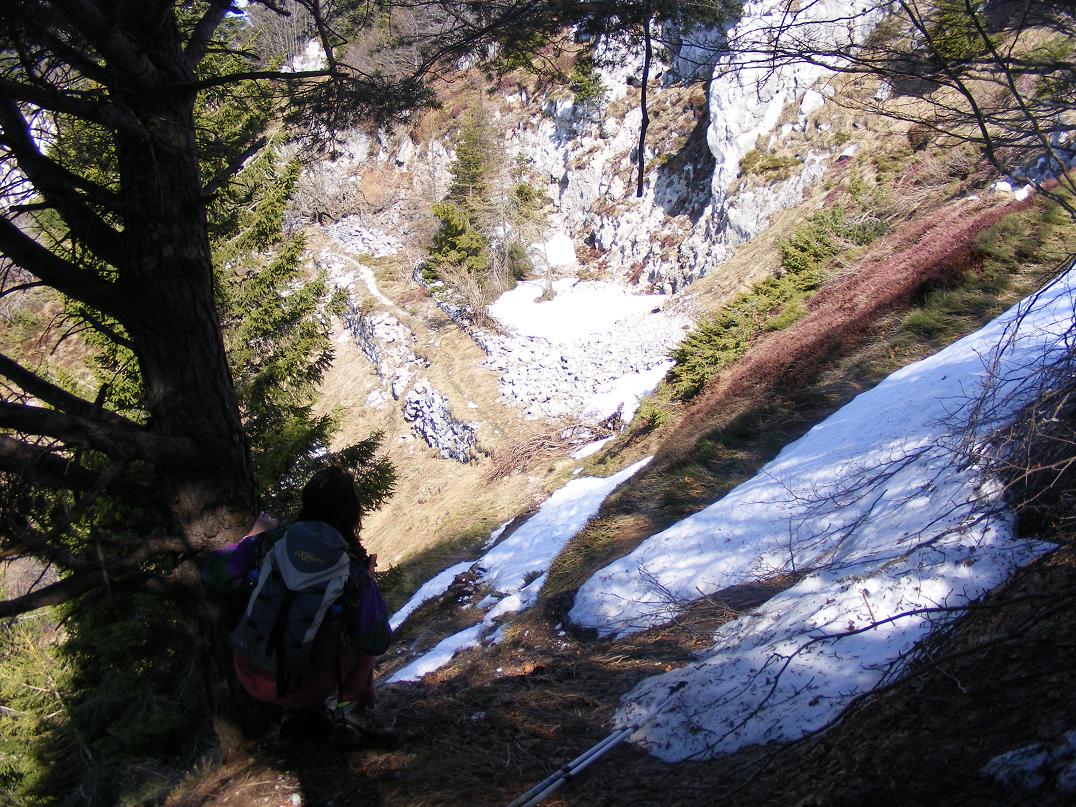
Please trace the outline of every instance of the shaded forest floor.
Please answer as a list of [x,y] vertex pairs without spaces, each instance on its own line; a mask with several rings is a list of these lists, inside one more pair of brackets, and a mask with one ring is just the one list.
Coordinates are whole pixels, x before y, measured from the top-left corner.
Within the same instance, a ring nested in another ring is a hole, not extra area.
[[[1071,617],[1076,600],[1076,551],[1069,545],[1035,563],[935,641],[908,677],[864,701],[828,732],[787,746],[757,748],[711,762],[667,765],[632,747],[620,746],[548,801],[549,805],[838,804],[1058,804],[1069,803],[1049,786],[1034,794],[987,779],[980,771],[994,756],[1036,741],[1055,739],[1076,724],[1076,622]],[[722,593],[671,628],[637,635],[625,642],[592,641],[561,634],[541,618],[530,618],[520,635],[491,652],[465,654],[445,670],[418,683],[386,688],[376,712],[405,737],[398,750],[341,751],[328,742],[298,748],[270,739],[205,772],[199,783],[168,802],[176,807],[286,804],[296,793],[305,805],[397,805],[504,804],[606,736],[620,695],[642,677],[684,662],[704,646],[715,625],[780,589],[775,585]]]

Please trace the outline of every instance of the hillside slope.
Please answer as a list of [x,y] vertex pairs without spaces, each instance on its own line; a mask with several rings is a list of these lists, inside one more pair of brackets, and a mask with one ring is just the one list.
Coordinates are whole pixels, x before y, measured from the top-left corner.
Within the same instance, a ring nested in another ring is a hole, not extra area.
[[[691,664],[710,643],[715,630],[797,582],[795,574],[777,574],[725,588],[690,605],[674,622],[615,641],[566,631],[563,622],[575,588],[596,568],[750,476],[791,437],[797,436],[889,370],[930,353],[1024,294],[1062,260],[1072,227],[1042,204],[998,211],[980,229],[972,226],[983,209],[958,206],[967,215],[926,213],[908,223],[909,231],[931,232],[931,224],[960,222],[980,234],[963,242],[941,241],[941,253],[928,253],[929,240],[906,252],[910,255],[941,254],[940,263],[918,263],[911,277],[946,278],[937,289],[928,280],[867,316],[860,339],[840,339],[782,385],[780,372],[756,378],[741,367],[768,367],[765,357],[793,355],[804,339],[795,326],[764,339],[692,404],[674,409],[664,427],[633,427],[585,466],[590,469],[622,466],[644,452],[670,453],[662,471],[649,466],[614,494],[553,563],[536,607],[500,627],[502,641],[488,650],[466,652],[415,684],[385,688],[377,713],[407,737],[401,750],[330,754],[276,745],[272,741],[207,772],[196,785],[174,793],[173,804],[228,804],[241,793],[246,804],[276,804],[294,793],[310,804],[502,804],[606,735],[622,695],[647,676]],[[1057,740],[1072,725],[1073,679],[1066,659],[1072,647],[1065,619],[1073,566],[1066,549],[1030,566],[1026,574],[995,592],[981,612],[936,639],[906,679],[857,707],[836,729],[790,747],[758,746],[712,762],[665,765],[636,750],[620,747],[550,804],[618,804],[659,799],[669,803],[853,803],[866,798],[892,804],[918,798],[943,803],[1025,803],[1026,791],[978,773],[994,758],[1028,743]],[[443,596],[421,605],[401,627],[395,649],[379,670],[385,678],[410,656],[481,619],[472,608],[484,595],[474,574],[457,575]],[[905,265],[898,242],[882,241],[859,258],[866,279],[872,266]],[[836,286],[814,303],[817,312],[834,300],[849,310]],[[737,395],[712,392],[729,388],[731,378],[740,378]],[[875,762],[880,758],[896,760],[883,770]],[[922,764],[945,755],[948,764]],[[868,308],[883,297],[867,294]]]

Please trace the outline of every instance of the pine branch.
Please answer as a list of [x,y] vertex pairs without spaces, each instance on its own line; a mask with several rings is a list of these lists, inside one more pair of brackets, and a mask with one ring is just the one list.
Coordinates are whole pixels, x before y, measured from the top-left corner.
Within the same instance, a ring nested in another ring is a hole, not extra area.
[[267,143],[266,137],[259,136],[254,140],[240,153],[233,157],[231,161],[206,184],[202,191],[202,199],[208,199],[213,196],[218,189],[239,171],[247,160]]
[[[143,88],[159,86],[163,79],[159,67],[147,56],[139,45],[128,38],[110,17],[100,0],[51,0],[52,12],[64,17],[109,64],[115,71],[123,74],[126,81]],[[161,2],[156,4],[163,9],[172,4]]]
[[5,255],[35,277],[64,294],[118,319],[123,310],[114,286],[90,271],[79,267],[56,255],[30,237],[11,221],[5,217],[0,216],[0,252]]
[[193,70],[205,56],[214,32],[225,18],[231,7],[230,0],[210,0],[209,7],[197,23],[191,35],[184,53],[184,58],[189,69]]
[[120,108],[106,102],[100,98],[93,98],[89,93],[77,94],[65,91],[60,91],[53,87],[31,84],[0,77],[0,97],[14,101],[29,103],[53,112],[69,115],[98,124],[134,137],[146,137],[147,133],[138,120]]
[[[56,445],[35,445],[4,435],[0,435],[0,470],[19,475],[32,484],[56,490],[89,490],[102,483],[100,474],[77,463],[74,459],[58,455]],[[128,478],[115,477],[105,481],[103,488],[111,494],[142,503],[150,500],[157,491],[156,487],[148,483]]]
[[163,538],[143,541],[128,555],[107,563],[85,568],[55,583],[13,599],[0,601],[0,618],[13,616],[47,606],[62,604],[100,587],[131,583],[153,577],[152,573],[142,569],[143,564],[157,556],[172,553],[189,553],[192,549],[186,540],[179,538]]
[[25,392],[61,411],[117,428],[126,429],[139,429],[138,424],[89,402],[47,381],[3,354],[0,354],[0,374],[13,382]]
[[41,153],[31,134],[30,125],[15,102],[9,99],[0,103],[0,135],[8,144],[21,169],[46,201],[53,205],[71,228],[79,233],[79,240],[100,258],[113,266],[120,266],[123,262],[123,247],[121,235],[88,206],[79,191],[114,210],[121,206],[117,197],[106,190],[74,174]]
[[187,466],[197,463],[201,457],[197,446],[190,439],[157,435],[146,431],[106,425],[96,420],[47,409],[20,404],[0,402],[0,427],[9,428],[27,434],[46,436],[79,446],[96,450],[116,459],[140,460],[152,463],[173,466]]

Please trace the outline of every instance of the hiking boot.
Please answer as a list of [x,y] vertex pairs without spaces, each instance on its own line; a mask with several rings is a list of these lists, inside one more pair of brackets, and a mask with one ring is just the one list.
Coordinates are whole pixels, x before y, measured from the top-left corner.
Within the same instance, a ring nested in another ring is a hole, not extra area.
[[337,705],[332,713],[333,725],[332,734],[333,742],[343,747],[354,748],[364,747],[389,749],[399,747],[401,739],[398,733],[374,720],[368,708],[364,708],[345,702]]

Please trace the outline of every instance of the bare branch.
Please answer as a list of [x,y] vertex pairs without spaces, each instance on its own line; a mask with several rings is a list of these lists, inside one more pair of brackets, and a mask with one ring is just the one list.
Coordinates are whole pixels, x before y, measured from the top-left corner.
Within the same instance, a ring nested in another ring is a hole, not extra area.
[[[99,5],[88,0],[51,0],[51,6],[55,12],[67,18],[70,24],[109,62],[124,73],[128,80],[142,87],[151,87],[159,84],[162,79],[160,70],[137,43],[131,41],[125,34],[103,11]],[[168,4],[159,4],[162,9],[167,8]]]
[[156,435],[146,431],[106,425],[96,420],[47,409],[19,404],[0,402],[0,426],[25,433],[46,436],[102,452],[118,459],[142,460],[153,463],[175,466],[187,466],[200,460],[199,448],[189,439]]
[[259,136],[248,145],[243,151],[232,158],[228,165],[214,176],[204,187],[201,194],[204,200],[213,196],[219,188],[238,172],[246,161],[265,145],[267,141],[265,137]]
[[5,355],[0,354],[0,374],[13,382],[26,392],[62,411],[117,428],[136,429],[140,428],[137,424],[80,398],[49,382],[23,367]]
[[52,87],[15,81],[11,79],[0,77],[0,97],[31,104],[53,112],[70,115],[84,120],[91,121],[135,137],[145,137],[146,132],[137,119],[120,108],[106,102],[101,97],[94,97],[88,93],[82,94],[69,91],[60,91]]

